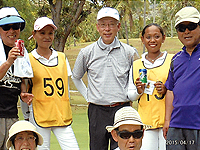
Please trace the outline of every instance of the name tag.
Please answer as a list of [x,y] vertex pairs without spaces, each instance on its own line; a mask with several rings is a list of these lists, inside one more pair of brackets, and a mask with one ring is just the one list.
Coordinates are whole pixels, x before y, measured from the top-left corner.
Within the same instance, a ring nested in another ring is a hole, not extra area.
[[156,82],[155,81],[147,80],[146,87],[145,85],[144,93],[151,95],[152,95],[155,87],[154,85]]

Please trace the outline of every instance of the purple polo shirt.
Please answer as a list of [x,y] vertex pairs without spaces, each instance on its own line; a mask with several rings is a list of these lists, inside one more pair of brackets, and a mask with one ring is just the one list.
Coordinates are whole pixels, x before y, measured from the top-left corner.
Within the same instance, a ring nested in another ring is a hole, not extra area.
[[183,51],[178,52],[173,58],[172,60],[173,66],[173,71],[172,73],[172,68],[170,68],[169,75],[167,80],[165,84],[166,88],[174,93],[174,97],[173,104],[174,108],[172,112],[170,124],[170,127],[178,128],[195,129],[200,129],[200,44],[198,44],[191,56],[186,52],[186,47],[183,47]]

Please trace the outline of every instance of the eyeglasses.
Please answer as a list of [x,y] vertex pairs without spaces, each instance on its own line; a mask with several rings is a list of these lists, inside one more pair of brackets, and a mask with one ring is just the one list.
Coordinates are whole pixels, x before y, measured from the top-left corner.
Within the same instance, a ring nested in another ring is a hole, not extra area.
[[4,31],[8,31],[12,28],[14,30],[19,30],[21,26],[21,24],[19,23],[15,23],[11,25],[9,24],[1,26],[1,27]]
[[32,136],[30,136],[26,138],[19,136],[20,137],[16,137],[15,140],[16,141],[20,143],[21,143],[25,140],[26,140],[30,143],[35,141],[36,139],[36,137]]
[[132,138],[139,139],[143,136],[143,131],[141,130],[135,130],[134,132],[124,131],[118,131],[117,134],[123,139],[128,139],[132,136],[134,137]]
[[193,22],[189,23],[188,25],[180,24],[176,27],[176,30],[180,32],[185,32],[186,28],[190,31],[195,30],[197,28],[198,24],[199,23],[191,23]]
[[103,24],[97,24],[101,27],[100,28],[104,29],[108,26],[110,28],[114,28],[119,24],[113,23],[107,24],[101,23]]

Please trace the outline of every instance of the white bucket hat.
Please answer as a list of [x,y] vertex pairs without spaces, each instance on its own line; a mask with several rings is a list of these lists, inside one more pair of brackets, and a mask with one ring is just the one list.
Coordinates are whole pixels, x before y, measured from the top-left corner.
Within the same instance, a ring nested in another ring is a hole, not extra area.
[[120,17],[119,16],[119,12],[114,8],[108,7],[104,7],[100,9],[97,15],[97,21],[102,18],[107,17],[111,17],[119,21]]
[[106,126],[106,128],[108,131],[109,132],[110,132],[115,129],[122,125],[128,124],[135,125],[141,125],[143,126],[144,124],[142,122],[138,112],[133,108],[130,106],[127,106],[123,107],[120,109],[115,113],[114,122],[113,126]]
[[4,7],[0,9],[0,26],[8,24],[18,23],[22,23],[21,24],[20,30],[22,31],[25,27],[25,21],[19,14],[17,10],[13,7]]
[[175,15],[175,27],[182,22],[187,21],[195,23],[198,23],[200,20],[200,16],[199,11],[195,8],[190,6],[186,6],[188,7],[185,7],[178,11]]
[[43,139],[41,135],[36,131],[36,127],[31,123],[29,121],[21,120],[22,121],[18,121],[13,124],[9,130],[9,136],[7,140],[6,145],[8,149],[12,146],[12,143],[11,138],[18,133],[25,131],[31,131],[37,134],[38,138],[38,145],[42,145],[43,143]]

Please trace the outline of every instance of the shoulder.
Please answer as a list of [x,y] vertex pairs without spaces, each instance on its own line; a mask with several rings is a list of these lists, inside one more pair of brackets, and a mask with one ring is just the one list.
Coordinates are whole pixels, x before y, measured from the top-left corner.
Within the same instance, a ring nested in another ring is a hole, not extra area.
[[172,57],[172,61],[173,61],[180,57],[184,52],[183,50],[181,51],[180,51],[177,53]]
[[81,49],[81,52],[86,53],[87,53],[93,50],[94,48],[94,47],[98,46],[97,42],[95,42]]
[[136,48],[124,43],[120,42],[120,43],[123,48],[125,53],[128,57],[133,58],[133,60],[138,60],[136,59],[140,58],[138,52]]
[[66,56],[65,53],[58,51],[56,51],[59,57],[60,56]]
[[126,51],[131,51],[129,52],[133,51],[137,51],[136,48],[125,43],[121,42],[120,42],[123,47],[124,47]]
[[134,61],[133,62],[133,66],[139,66],[137,65],[143,64],[142,61],[142,59],[138,59]]
[[167,53],[167,59],[172,59],[173,58],[175,54],[171,54]]

